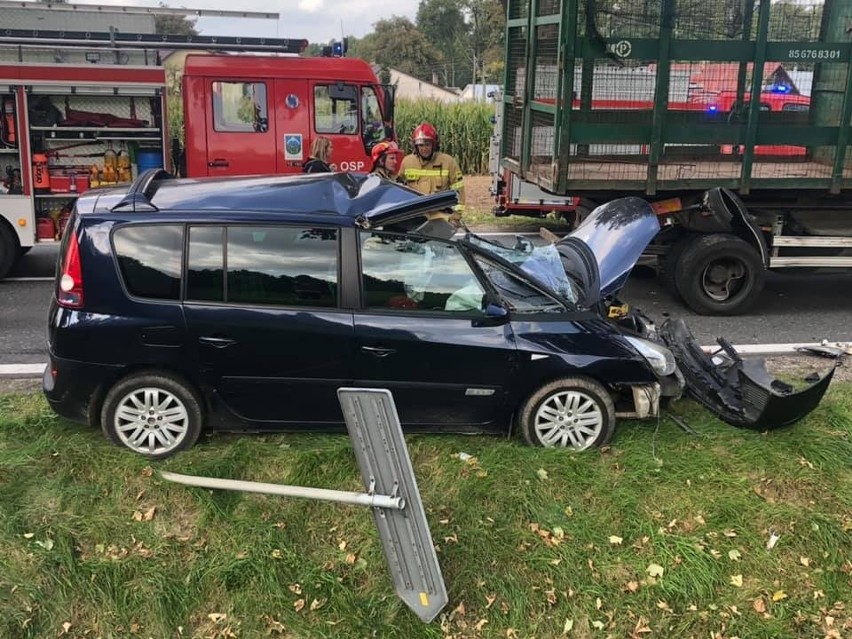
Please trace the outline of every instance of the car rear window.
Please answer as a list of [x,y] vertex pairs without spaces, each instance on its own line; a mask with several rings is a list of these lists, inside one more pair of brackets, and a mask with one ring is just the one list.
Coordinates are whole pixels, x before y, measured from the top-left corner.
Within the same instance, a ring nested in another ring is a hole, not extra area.
[[183,225],[135,225],[117,229],[113,236],[114,249],[125,285],[131,295],[144,298],[175,300],[180,299],[181,269],[183,242]]

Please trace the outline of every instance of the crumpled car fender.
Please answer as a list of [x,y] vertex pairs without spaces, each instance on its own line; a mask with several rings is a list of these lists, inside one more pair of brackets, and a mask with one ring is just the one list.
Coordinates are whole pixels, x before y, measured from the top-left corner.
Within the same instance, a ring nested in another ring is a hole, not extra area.
[[673,353],[684,376],[689,394],[724,421],[737,427],[758,430],[772,430],[794,423],[813,411],[820,402],[832,379],[837,363],[821,378],[804,389],[796,391],[793,386],[771,376],[766,369],[764,359],[742,359],[733,347],[723,339],[718,340],[724,356],[720,364],[703,351],[682,319],[666,320],[659,328],[659,337]]

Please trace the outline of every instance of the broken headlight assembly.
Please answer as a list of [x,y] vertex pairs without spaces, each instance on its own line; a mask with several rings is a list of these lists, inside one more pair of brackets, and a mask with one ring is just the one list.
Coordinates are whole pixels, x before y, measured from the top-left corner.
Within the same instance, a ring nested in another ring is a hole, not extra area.
[[623,338],[635,349],[643,356],[653,371],[660,377],[666,377],[673,374],[676,369],[676,364],[675,359],[671,351],[664,346],[638,337],[624,335]]

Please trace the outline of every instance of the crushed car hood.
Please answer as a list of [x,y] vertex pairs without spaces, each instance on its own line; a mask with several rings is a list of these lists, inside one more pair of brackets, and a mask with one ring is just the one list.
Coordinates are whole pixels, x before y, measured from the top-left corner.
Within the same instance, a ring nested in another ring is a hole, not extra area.
[[796,390],[792,385],[772,377],[766,369],[764,360],[759,358],[742,359],[733,347],[723,339],[719,338],[720,352],[713,358],[703,351],[682,319],[666,320],[659,330],[659,337],[673,353],[684,377],[689,394],[723,420],[737,427],[759,430],[772,430],[794,423],[813,411],[820,402],[830,383],[836,367],[831,368],[826,374],[801,390]]
[[631,271],[648,245],[660,230],[659,222],[649,203],[637,197],[628,197],[614,200],[598,207],[573,231],[556,244],[566,272],[582,282],[585,293],[582,305],[590,307],[608,295],[617,294],[623,287]]

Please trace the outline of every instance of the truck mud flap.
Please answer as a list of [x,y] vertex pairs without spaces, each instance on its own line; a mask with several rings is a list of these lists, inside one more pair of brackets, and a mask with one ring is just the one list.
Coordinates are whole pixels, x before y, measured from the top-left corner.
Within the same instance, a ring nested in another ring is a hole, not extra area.
[[742,359],[728,342],[720,338],[720,356],[712,357],[704,352],[683,320],[666,320],[659,330],[660,338],[673,353],[685,378],[688,393],[724,421],[736,427],[758,430],[772,430],[794,423],[814,410],[820,402],[832,379],[836,364],[821,378],[798,392],[792,385],[772,377],[766,369],[764,360],[759,358]]

